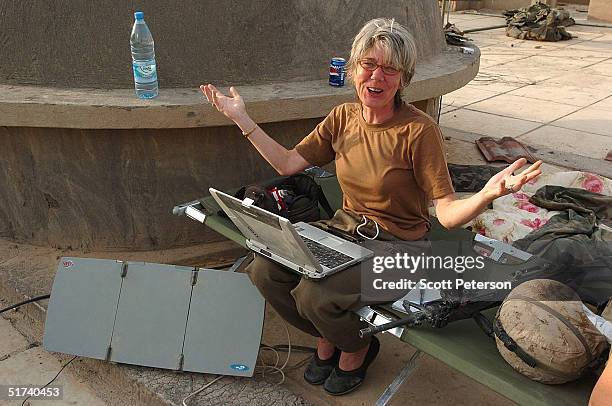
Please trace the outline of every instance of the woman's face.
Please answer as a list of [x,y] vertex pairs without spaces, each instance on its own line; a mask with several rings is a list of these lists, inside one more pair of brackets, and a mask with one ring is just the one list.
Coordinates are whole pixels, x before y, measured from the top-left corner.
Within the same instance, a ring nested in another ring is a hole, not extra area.
[[[363,106],[375,110],[393,107],[394,97],[397,91],[400,87],[401,77],[401,71],[394,74],[386,74],[380,66],[371,71],[364,69],[361,64],[357,64],[354,80],[357,95]],[[360,60],[366,60],[374,64],[386,66],[385,61],[385,51],[376,45],[364,54]]]

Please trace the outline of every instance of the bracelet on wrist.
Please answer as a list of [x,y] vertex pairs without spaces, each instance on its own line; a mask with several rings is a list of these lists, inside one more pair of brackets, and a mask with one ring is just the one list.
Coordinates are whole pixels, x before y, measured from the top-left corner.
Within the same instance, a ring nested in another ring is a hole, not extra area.
[[251,129],[248,131],[243,131],[242,133],[244,137],[248,139],[251,134],[258,128],[258,125],[256,123],[255,126]]

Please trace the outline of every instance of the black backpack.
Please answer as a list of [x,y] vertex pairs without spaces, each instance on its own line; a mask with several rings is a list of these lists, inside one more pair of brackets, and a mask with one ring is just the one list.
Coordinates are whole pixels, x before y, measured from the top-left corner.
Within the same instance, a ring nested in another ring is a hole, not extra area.
[[[324,209],[330,219],[334,213],[322,190],[321,186],[317,184],[311,176],[302,173],[289,176],[276,178],[260,184],[255,184],[244,186],[237,191],[234,196],[241,200],[248,198],[253,199],[253,204],[268,211],[289,219],[292,223],[317,221],[321,219],[319,205]],[[226,215],[221,210],[220,215]]]

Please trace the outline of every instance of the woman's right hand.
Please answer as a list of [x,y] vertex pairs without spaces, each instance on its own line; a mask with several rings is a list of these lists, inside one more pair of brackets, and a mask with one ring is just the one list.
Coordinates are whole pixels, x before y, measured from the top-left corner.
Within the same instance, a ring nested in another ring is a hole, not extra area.
[[230,95],[226,96],[210,83],[206,85],[201,85],[200,88],[205,95],[207,99],[217,110],[236,123],[246,116],[246,110],[244,102],[242,98],[233,86],[229,88]]
[[[290,175],[298,172],[306,168],[311,165],[294,149],[289,151],[283,146],[270,137],[248,116],[243,99],[235,89],[234,87],[230,87],[228,97],[210,84],[200,86],[208,101],[216,107],[218,111],[222,113],[240,127],[243,133],[256,148],[259,152],[272,166],[280,175]],[[250,133],[255,135],[249,137]]]

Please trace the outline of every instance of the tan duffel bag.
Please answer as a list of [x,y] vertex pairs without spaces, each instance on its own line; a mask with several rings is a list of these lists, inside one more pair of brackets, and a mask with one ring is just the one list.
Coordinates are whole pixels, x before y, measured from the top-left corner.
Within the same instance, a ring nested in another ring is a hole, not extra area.
[[538,279],[525,282],[514,289],[503,302],[498,311],[493,324],[497,346],[501,355],[515,370],[536,381],[549,384],[559,384],[578,379],[587,368],[600,364],[602,353],[609,347],[606,339],[587,318],[579,297],[572,289],[561,283],[551,280]]

